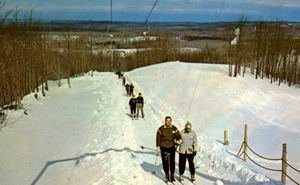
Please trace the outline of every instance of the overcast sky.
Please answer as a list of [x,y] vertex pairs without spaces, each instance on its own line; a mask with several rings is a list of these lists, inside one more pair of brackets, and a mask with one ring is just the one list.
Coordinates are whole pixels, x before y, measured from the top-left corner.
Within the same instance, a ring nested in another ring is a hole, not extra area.
[[[300,21],[300,0],[159,0],[157,5],[149,21],[178,21],[199,22],[222,21],[233,21],[238,20],[243,14],[249,20],[277,20]],[[23,12],[33,9],[35,16],[42,19],[61,20],[109,20],[109,0],[6,0],[7,8],[15,8],[16,6]],[[144,21],[155,0],[113,0],[113,19],[120,21]]]

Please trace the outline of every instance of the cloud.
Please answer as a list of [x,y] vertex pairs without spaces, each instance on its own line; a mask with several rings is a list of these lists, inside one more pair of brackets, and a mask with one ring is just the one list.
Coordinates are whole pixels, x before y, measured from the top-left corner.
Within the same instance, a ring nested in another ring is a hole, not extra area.
[[240,3],[240,4],[244,3],[257,4],[265,6],[276,6],[294,8],[300,8],[300,0],[182,0],[184,1],[188,1],[194,3],[203,3],[207,2],[216,3]]
[[253,2],[264,5],[277,6],[289,7],[293,8],[292,7],[296,8],[298,7],[299,9],[300,5],[300,1],[298,0],[246,0],[249,2]]
[[[157,6],[154,10],[151,20],[158,20],[169,19],[181,16],[188,20],[188,18],[199,17],[202,21],[206,17],[217,17],[218,19],[223,16],[233,17],[240,14],[253,17],[261,17],[285,19],[287,17],[295,19],[300,19],[296,12],[300,11],[300,0],[159,0]],[[109,0],[21,0],[8,0],[7,4],[10,9],[17,6],[21,10],[27,12],[32,9],[42,15],[58,18],[63,14],[65,18],[72,17],[77,17],[81,19],[94,16],[98,19],[105,19],[109,14]],[[154,4],[155,0],[113,0],[113,16],[126,20],[131,16],[135,20],[143,20]]]
[[[249,4],[263,6],[275,6],[291,8],[300,8],[300,0],[159,0],[157,8],[163,4],[169,4],[164,8],[174,12],[174,9],[183,9],[188,12],[193,11],[195,7],[202,7],[201,12],[206,8],[209,13],[219,8],[223,5],[228,6],[234,6],[238,5]],[[64,10],[65,11],[89,11],[109,11],[109,0],[48,0],[22,0],[24,1],[16,0],[8,0],[7,4],[9,8],[14,8],[17,6],[21,9],[35,9],[43,11],[60,11]],[[113,9],[116,13],[118,11],[127,12],[131,11],[135,12],[137,11],[139,12],[144,11],[146,12],[150,10],[155,0],[113,0]],[[205,6],[210,3],[210,7]]]
[[[24,1],[14,0],[10,0],[7,4],[7,9],[13,9],[17,6],[20,10],[29,10],[33,9],[37,11],[47,11],[47,12],[51,11],[55,12],[56,11],[64,11],[68,12],[81,11],[85,12],[92,11],[92,12],[99,11],[110,11],[109,2],[108,0],[84,0],[86,1],[78,0],[47,0],[49,1],[41,0],[30,0]],[[113,12],[124,11],[132,11],[136,12],[147,11],[153,6],[149,2],[149,0],[133,0],[129,1],[113,1]]]

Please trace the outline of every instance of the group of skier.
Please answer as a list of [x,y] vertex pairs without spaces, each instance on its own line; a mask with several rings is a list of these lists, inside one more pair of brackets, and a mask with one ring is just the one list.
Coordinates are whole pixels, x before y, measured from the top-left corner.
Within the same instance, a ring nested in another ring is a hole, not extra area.
[[123,73],[120,71],[116,71],[115,74],[119,76],[118,77],[120,80],[123,76]]
[[[126,89],[127,96],[133,96],[134,94],[134,88],[133,84],[126,84],[124,85],[125,87],[125,91]],[[122,78],[125,79],[125,77]]]
[[132,95],[129,101],[130,111],[132,120],[133,119],[138,119],[140,115],[140,111],[141,113],[141,117],[144,118],[144,113],[143,109],[144,105],[144,98],[143,98],[141,93],[140,92],[138,96],[136,99],[135,95]]
[[140,92],[137,98],[134,94],[134,85],[132,84],[126,83],[126,77],[120,72],[115,73],[118,75],[119,79],[122,79],[122,83],[125,88],[127,95],[131,97],[129,101],[130,113],[132,119],[138,119],[140,116],[141,113],[141,117],[144,118],[144,113],[143,109],[144,105],[144,99],[141,93]]
[[121,72],[117,72],[117,74],[120,80],[121,79],[122,79],[122,83],[125,88],[127,95],[127,96],[131,96],[134,95],[134,87],[132,83],[130,84],[126,83],[126,78]]
[[168,115],[165,119],[165,124],[160,127],[157,131],[156,136],[156,147],[157,154],[161,153],[161,157],[162,161],[163,169],[165,173],[165,178],[166,182],[171,182],[171,183],[175,181],[174,175],[175,171],[175,155],[178,147],[179,159],[179,181],[182,181],[184,172],[187,160],[189,164],[189,168],[191,176],[191,181],[194,182],[195,180],[195,171],[194,158],[197,153],[197,138],[196,134],[192,129],[192,124],[189,122],[186,123],[184,129],[180,131],[172,124],[172,118]]
[[[166,116],[164,121],[164,125],[160,126],[157,131],[156,136],[156,151],[158,156],[159,152],[161,154],[162,164],[165,175],[165,181],[173,183],[175,180],[174,173],[175,175],[175,158],[176,150],[179,154],[179,181],[183,181],[183,176],[185,169],[187,160],[189,164],[189,169],[191,177],[190,179],[193,183],[195,180],[195,171],[194,158],[197,154],[197,137],[196,133],[192,129],[192,125],[189,121],[185,123],[185,128],[180,131],[172,123],[172,117]],[[141,117],[144,118],[144,113],[143,109],[144,105],[144,99],[141,93],[136,98],[133,92],[134,88],[133,84],[127,84],[125,76],[121,73],[117,73],[120,79],[122,79],[122,83],[126,90],[128,96],[131,96],[129,103],[130,111],[132,119],[137,119],[140,115],[139,113],[141,112]]]

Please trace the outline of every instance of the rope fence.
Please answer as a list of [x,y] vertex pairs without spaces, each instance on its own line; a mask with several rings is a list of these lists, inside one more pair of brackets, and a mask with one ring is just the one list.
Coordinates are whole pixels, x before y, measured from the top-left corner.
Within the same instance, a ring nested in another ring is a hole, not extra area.
[[281,172],[293,182],[298,185],[300,185],[300,184],[288,175],[287,173],[283,172]]
[[239,151],[236,156],[240,158],[240,156],[244,153],[242,152],[241,152],[243,148],[244,144],[244,142],[243,142],[240,147]]
[[287,165],[288,166],[297,172],[300,173],[300,170],[297,169],[291,165],[286,161],[284,161]]
[[257,156],[263,159],[273,161],[280,161],[283,159],[281,158],[271,158],[265,157],[257,153],[247,144],[245,144],[251,152],[255,154]]
[[256,161],[252,159],[249,155],[245,153],[245,155],[246,155],[249,160],[250,158],[250,162],[251,161],[258,166],[264,169],[271,171],[277,172],[281,172],[283,170],[279,169],[274,169],[263,166],[256,162],[254,162]]
[[[248,159],[253,163],[261,168],[262,168],[269,171],[277,172],[281,172],[281,181],[283,185],[286,185],[286,180],[287,178],[297,185],[300,185],[300,183],[298,182],[292,177],[288,174],[287,169],[291,169],[293,170],[300,175],[300,170],[288,163],[287,158],[287,144],[283,144],[282,147],[282,157],[280,158],[274,158],[266,157],[255,152],[255,150],[248,145],[248,127],[249,126],[245,125],[244,134],[244,140],[241,145],[237,154],[235,155],[240,159],[243,155],[243,160],[246,161]],[[276,169],[264,166],[260,164],[251,157],[248,152],[248,150],[256,156],[262,159],[270,161],[281,161],[281,169]],[[224,135],[224,144],[225,142],[225,138],[229,138],[227,136],[225,137]]]

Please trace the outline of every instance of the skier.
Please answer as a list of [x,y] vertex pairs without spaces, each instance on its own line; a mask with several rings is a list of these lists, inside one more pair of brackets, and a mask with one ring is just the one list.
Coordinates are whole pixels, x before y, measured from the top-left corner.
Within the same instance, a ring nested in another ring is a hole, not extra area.
[[134,91],[134,87],[132,83],[131,82],[130,89],[130,95],[132,96]]
[[156,141],[157,153],[161,152],[162,163],[163,165],[163,169],[165,173],[165,178],[166,182],[174,182],[175,180],[174,176],[175,170],[175,158],[176,146],[181,139],[181,137],[180,133],[175,126],[172,125],[172,118],[168,115],[165,119],[165,124],[158,129],[157,132],[156,137]]
[[197,136],[195,132],[193,131],[192,130],[192,125],[189,121],[185,124],[185,128],[181,131],[180,132],[182,139],[179,146],[179,179],[182,180],[183,180],[183,176],[185,169],[186,164],[186,160],[188,160],[190,173],[191,175],[191,181],[194,182],[195,180],[195,172],[194,157],[196,156],[197,152]]
[[122,79],[123,86],[125,86],[126,82],[126,79],[124,75]]
[[144,117],[144,113],[143,108],[144,104],[144,100],[141,93],[139,93],[139,96],[137,98],[137,118],[139,117],[139,113],[140,111],[143,119]]
[[125,87],[127,95],[128,96],[130,96],[130,85],[128,84],[126,84]]
[[121,76],[121,72],[119,71],[118,71],[117,70],[116,75],[117,73],[119,80]]
[[132,119],[136,118],[136,101],[137,101],[134,95],[131,96],[133,97],[129,100],[129,104],[131,113],[131,117]]

